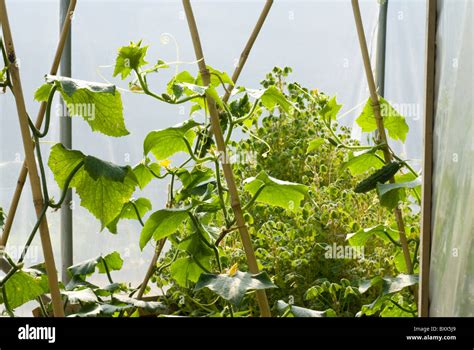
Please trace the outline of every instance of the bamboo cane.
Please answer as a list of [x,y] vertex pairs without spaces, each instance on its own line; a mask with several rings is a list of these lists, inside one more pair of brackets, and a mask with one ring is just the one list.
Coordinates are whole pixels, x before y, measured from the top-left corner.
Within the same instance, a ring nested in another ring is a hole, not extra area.
[[[232,169],[227,155],[227,151],[219,121],[219,117],[215,102],[210,96],[206,96],[211,122],[212,130],[215,137],[217,148],[221,155],[221,161],[225,179],[228,187],[231,200],[231,204],[239,230],[246,255],[250,272],[255,274],[259,272],[257,262],[243,214],[239,196]],[[209,85],[210,81],[210,74],[208,69],[207,69],[197,27],[191,5],[189,0],[183,0],[183,4],[187,19],[200,72],[204,85]],[[271,313],[266,294],[264,290],[257,290],[256,295],[262,317],[270,317]]]
[[[239,77],[242,70],[246,62],[250,52],[263,25],[270,9],[273,3],[273,0],[267,0],[267,1],[251,34],[241,54],[238,65],[236,66],[232,76],[232,80],[234,85],[229,85],[223,98],[223,102],[227,102],[230,97],[233,88]],[[144,291],[153,272],[155,266],[161,253],[162,249],[156,249],[153,256],[149,266],[147,272],[141,285],[138,294],[138,299],[142,298]],[[158,247],[166,242],[166,238],[162,238]]]
[[[40,181],[38,173],[32,138],[29,128],[28,119],[21,83],[19,69],[17,62],[8,16],[6,7],[5,0],[0,0],[0,20],[2,27],[9,64],[9,69],[12,82],[12,88],[15,99],[20,125],[27,166],[30,174],[30,181],[37,218],[41,219],[41,214],[44,204]],[[39,228],[48,279],[52,301],[54,317],[64,317],[64,311],[62,305],[53,253],[46,216],[40,222]]]
[[143,297],[145,291],[148,284],[148,282],[153,274],[156,266],[156,264],[165,244],[166,240],[166,239],[162,238],[158,243],[155,249],[155,251],[147,271],[143,281],[137,294],[137,299],[141,300]]
[[[27,178],[28,170],[26,160],[23,163],[16,185],[16,188],[10,205],[9,210],[4,227],[3,234],[0,239],[0,247],[6,246],[16,213],[23,188]],[[50,75],[56,75],[59,67],[65,43],[69,33],[71,24],[72,16],[76,6],[77,0],[71,0],[68,10],[69,16],[66,17],[62,28],[58,44],[53,62],[50,71]],[[46,108],[46,102],[42,102],[40,106],[35,124],[36,128],[40,129],[43,122]]]
[[[264,7],[245,47],[240,56],[238,64],[236,67],[232,76],[232,82],[236,83],[247,60],[249,56],[251,50],[259,34],[261,29],[272,6],[274,0],[267,0]],[[227,102],[230,97],[232,91],[234,86],[229,84],[223,97],[223,102]]]
[[[369,54],[362,21],[358,0],[352,0],[352,5],[359,41],[361,51],[366,74],[368,84],[371,97],[374,114],[377,126],[379,141],[386,145],[382,148],[385,162],[388,163],[392,161],[392,156],[389,151],[388,147],[387,138],[381,113],[379,99],[376,90],[375,82],[371,66]],[[403,252],[407,269],[410,274],[413,273],[413,268],[408,245],[402,213],[398,205],[394,210],[394,211],[400,238],[400,242]],[[394,177],[389,182],[394,183]]]

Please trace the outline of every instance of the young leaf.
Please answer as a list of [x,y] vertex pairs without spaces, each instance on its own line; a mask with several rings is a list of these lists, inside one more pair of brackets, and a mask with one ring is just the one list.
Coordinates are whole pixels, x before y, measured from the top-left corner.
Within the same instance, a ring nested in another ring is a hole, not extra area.
[[141,232],[140,239],[140,247],[142,250],[152,237],[157,241],[172,234],[177,231],[178,227],[188,218],[188,212],[189,208],[185,208],[181,209],[164,209],[154,212],[147,220]]
[[[271,177],[262,171],[255,177],[244,180],[244,188],[253,195],[256,195],[259,190],[261,191],[256,200],[259,202],[277,206],[294,211],[298,210],[300,203],[304,198],[308,191],[308,187],[304,185],[280,180]],[[259,189],[263,186],[262,190]]]
[[195,78],[187,71],[183,71],[179,73],[168,82],[167,87],[167,91],[168,95],[174,95],[176,99],[180,98],[185,91],[184,87],[181,83],[187,83],[192,84],[195,82]]
[[320,112],[321,116],[326,120],[330,121],[332,120],[336,120],[337,115],[340,110],[343,106],[341,104],[337,104],[336,97],[333,97],[332,99],[327,102]]
[[129,76],[132,70],[136,70],[146,64],[145,57],[147,52],[148,46],[141,46],[141,40],[137,43],[130,42],[130,45],[121,47],[118,51],[113,76],[121,75],[122,80]]
[[149,183],[154,177],[153,173],[157,175],[160,175],[161,167],[159,164],[155,163],[151,163],[147,165],[143,163],[138,163],[133,169],[133,171],[137,180],[139,187],[143,190]]
[[37,89],[34,95],[34,99],[39,102],[46,102],[48,99],[53,86],[51,85],[53,84],[46,83]]
[[[217,87],[223,83],[228,84],[233,86],[234,84],[232,80],[228,75],[226,72],[220,71],[211,67],[207,65],[208,66],[206,66],[210,73],[210,86],[215,87]],[[196,84],[199,85],[203,85],[203,83],[201,75],[199,74],[196,80]]]
[[178,152],[183,152],[190,153],[184,139],[185,139],[192,145],[195,135],[194,131],[191,129],[199,125],[199,124],[193,120],[188,121],[169,128],[150,132],[146,137],[144,143],[144,155],[147,155],[151,151],[157,160],[161,160],[166,159]]
[[238,306],[247,292],[253,290],[257,290],[273,288],[277,288],[269,278],[266,272],[261,272],[257,274],[253,274],[245,272],[238,271],[232,276],[225,274],[211,274],[205,273],[201,275],[196,285],[195,290],[199,290],[206,287],[214,292],[226,300],[230,301],[233,305]]
[[277,105],[283,109],[286,113],[290,113],[290,108],[293,107],[292,103],[287,99],[283,93],[274,86],[271,86],[265,90],[261,96],[261,100],[263,105],[271,112]]
[[386,228],[382,225],[377,225],[377,226],[369,228],[363,228],[358,231],[354,233],[347,234],[346,238],[351,246],[365,246],[366,243],[369,238],[374,235],[378,235],[378,236],[382,235]]
[[137,211],[136,213],[135,206],[141,219],[149,211],[152,209],[152,205],[149,199],[145,198],[138,198],[137,200],[133,199],[124,204],[121,213],[111,222],[107,225],[107,229],[112,233],[117,233],[117,223],[122,219],[127,219],[138,220]]
[[321,138],[317,138],[310,141],[306,151],[306,153],[309,153],[313,151],[317,151],[325,142],[325,139]]
[[[98,258],[98,265],[97,263],[98,272],[103,274],[107,272],[106,271],[105,265],[106,264],[109,271],[117,271],[122,269],[123,264],[123,260],[118,252],[115,251],[111,253],[102,258]],[[105,260],[105,264],[104,263]]]
[[373,152],[369,151],[350,158],[347,162],[343,164],[342,169],[348,168],[350,172],[353,176],[361,174],[371,169],[378,169],[382,167],[385,163],[374,154]]
[[[404,117],[399,114],[384,98],[380,97],[380,101],[381,115],[383,119],[385,129],[387,129],[389,137],[395,140],[399,140],[405,142],[409,128]],[[363,132],[371,132],[377,129],[375,117],[372,105],[372,100],[369,98],[360,116],[356,120],[357,124],[361,127]]]
[[[120,93],[114,85],[82,81],[65,77],[46,75],[46,81],[47,83],[56,85],[62,97],[66,103],[71,116],[81,116],[90,126],[93,131],[98,131],[106,135],[115,137],[124,136],[129,134],[124,122],[122,102]],[[41,91],[40,97],[42,98],[44,91]]]
[[128,202],[136,187],[136,179],[130,167],[121,167],[108,162],[103,161],[91,156],[86,156],[80,152],[68,150],[61,144],[57,144],[52,147],[48,164],[52,171],[56,181],[60,187],[64,186],[64,181],[71,171],[80,161],[84,161],[85,166],[77,172],[70,184],[70,187],[75,188],[77,193],[81,199],[81,205],[88,209],[95,217],[101,221],[102,229],[119,215],[123,207],[124,203]]

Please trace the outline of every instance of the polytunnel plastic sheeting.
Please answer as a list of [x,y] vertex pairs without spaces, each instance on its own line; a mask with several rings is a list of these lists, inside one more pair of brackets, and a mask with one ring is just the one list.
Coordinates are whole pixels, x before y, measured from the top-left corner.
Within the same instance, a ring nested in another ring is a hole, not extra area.
[[410,164],[417,169],[421,169],[422,147],[422,139],[424,108],[424,81],[426,20],[426,0],[388,0],[386,51],[385,88],[385,97],[398,112],[406,118],[409,130],[405,143],[391,141],[392,148],[404,157],[410,159]]
[[436,90],[437,98],[434,125],[434,157],[432,222],[433,226],[432,239],[430,281],[430,316],[474,316],[474,181],[474,108],[473,104],[474,96],[473,68],[474,64],[473,48],[474,40],[474,8],[472,0],[451,1],[438,1],[438,18],[436,80]]

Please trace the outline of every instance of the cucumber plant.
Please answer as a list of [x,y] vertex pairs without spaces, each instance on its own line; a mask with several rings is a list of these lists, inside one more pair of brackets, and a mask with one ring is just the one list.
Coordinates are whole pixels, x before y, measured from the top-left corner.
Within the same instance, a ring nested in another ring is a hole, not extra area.
[[[306,95],[317,103],[322,103],[319,113],[322,123],[332,136],[327,142],[338,149],[346,150],[348,160],[342,165],[342,170],[348,169],[353,176],[358,176],[372,172],[354,187],[354,192],[362,194],[376,189],[379,206],[394,212],[396,222],[391,224],[381,223],[375,226],[362,228],[346,236],[349,244],[356,246],[363,245],[373,237],[380,237],[396,247],[392,260],[399,274],[398,279],[405,281],[404,286],[415,286],[418,280],[419,213],[412,207],[421,205],[420,195],[421,187],[420,174],[415,171],[408,161],[401,159],[388,144],[376,138],[366,146],[358,146],[348,145],[337,133],[337,128],[333,125],[339,111],[342,106],[337,103],[335,98],[329,99],[324,95],[318,94],[311,94],[305,91]],[[382,292],[379,297],[372,303],[363,307],[359,315],[378,313],[382,315],[416,315],[416,290],[412,287],[413,294],[405,293],[403,297],[398,295],[394,298],[388,297],[384,280],[380,276],[370,279],[369,286],[377,285]],[[409,128],[404,117],[399,114],[384,98],[380,97],[380,107],[382,111],[383,124],[391,140],[405,142]],[[369,98],[361,114],[356,120],[363,132],[370,133],[376,131],[377,127],[372,100]],[[326,141],[316,138],[311,142],[317,145]],[[402,220],[402,209],[409,216]],[[395,161],[387,160],[386,154]],[[362,288],[363,293],[370,288]],[[410,237],[405,237],[406,231]]]
[[[155,92],[148,82],[148,77],[168,68],[168,64],[158,59],[156,64],[150,65],[145,61],[148,47],[139,42],[119,48],[113,75],[129,81],[130,91],[148,96],[162,103],[177,105],[185,103],[191,104],[191,117],[185,122],[163,129],[150,131],[143,142],[143,160],[134,166],[121,166],[57,144],[51,148],[48,164],[62,193],[57,203],[49,195],[40,147],[36,148],[43,183],[44,199],[44,213],[50,208],[59,208],[64,201],[66,190],[74,188],[83,206],[100,221],[102,229],[116,234],[120,220],[135,219],[143,226],[138,244],[142,250],[149,243],[161,248],[168,239],[177,252],[166,268],[174,282],[182,287],[209,290],[225,300],[229,316],[238,307],[248,292],[276,287],[266,273],[252,274],[238,269],[246,269],[245,264],[236,265],[232,260],[222,261],[220,243],[226,234],[238,229],[232,208],[228,189],[224,185],[221,162],[228,161],[217,151],[209,131],[206,96],[211,96],[219,108],[221,126],[225,133],[226,145],[232,141],[233,132],[260,114],[263,107],[269,110],[281,108],[288,112],[295,108],[285,95],[273,87],[256,90],[242,87],[235,89],[234,101],[228,103],[223,101],[220,96],[232,82],[226,73],[210,67],[211,83],[204,87],[201,75],[194,76],[187,71],[178,72],[168,83],[164,92]],[[50,130],[52,101],[58,93],[69,109],[70,116],[81,116],[93,131],[112,137],[120,137],[130,134],[126,128],[120,91],[113,85],[47,75],[44,84],[35,92],[35,100],[47,103],[44,129],[39,131],[30,120],[30,126],[37,144]],[[258,176],[247,179],[241,184],[241,190],[249,193],[251,197],[242,209],[247,212],[257,201],[296,211],[308,191],[305,185],[277,180],[262,171]],[[110,284],[106,289],[115,297],[123,289],[116,289],[110,277],[111,263],[105,258],[96,258],[84,263],[86,267],[70,268],[74,283],[65,286],[65,295],[88,287],[85,278],[96,270],[92,265],[102,264],[98,271],[107,273]],[[41,284],[41,268],[26,272],[21,264],[12,262],[12,273],[2,280],[3,300],[7,305],[11,287],[18,284],[19,274],[28,273],[30,286],[22,285],[22,289],[32,289],[34,279],[38,287],[35,293],[27,295],[24,299],[38,298],[44,291]],[[152,212],[150,198],[132,198],[136,190],[145,190],[151,181],[167,181],[169,190],[166,207]],[[184,153],[188,159],[175,166],[171,159],[176,153]],[[89,288],[98,298],[106,294],[101,288]],[[25,247],[26,252],[38,229],[36,224]],[[235,109],[236,103],[246,107],[246,114]],[[139,288],[131,288],[129,298],[133,297]],[[204,117],[198,118],[197,111],[203,111]],[[157,266],[154,261],[151,267],[154,273]]]

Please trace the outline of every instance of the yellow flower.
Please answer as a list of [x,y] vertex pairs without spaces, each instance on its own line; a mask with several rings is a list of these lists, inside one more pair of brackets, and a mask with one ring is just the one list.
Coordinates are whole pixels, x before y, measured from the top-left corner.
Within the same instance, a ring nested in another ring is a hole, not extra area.
[[170,166],[171,162],[171,160],[167,159],[160,161],[159,164],[161,166],[167,168]]
[[231,267],[228,271],[228,275],[232,277],[233,276],[237,273],[238,269],[238,263],[235,263],[235,264],[231,266]]

